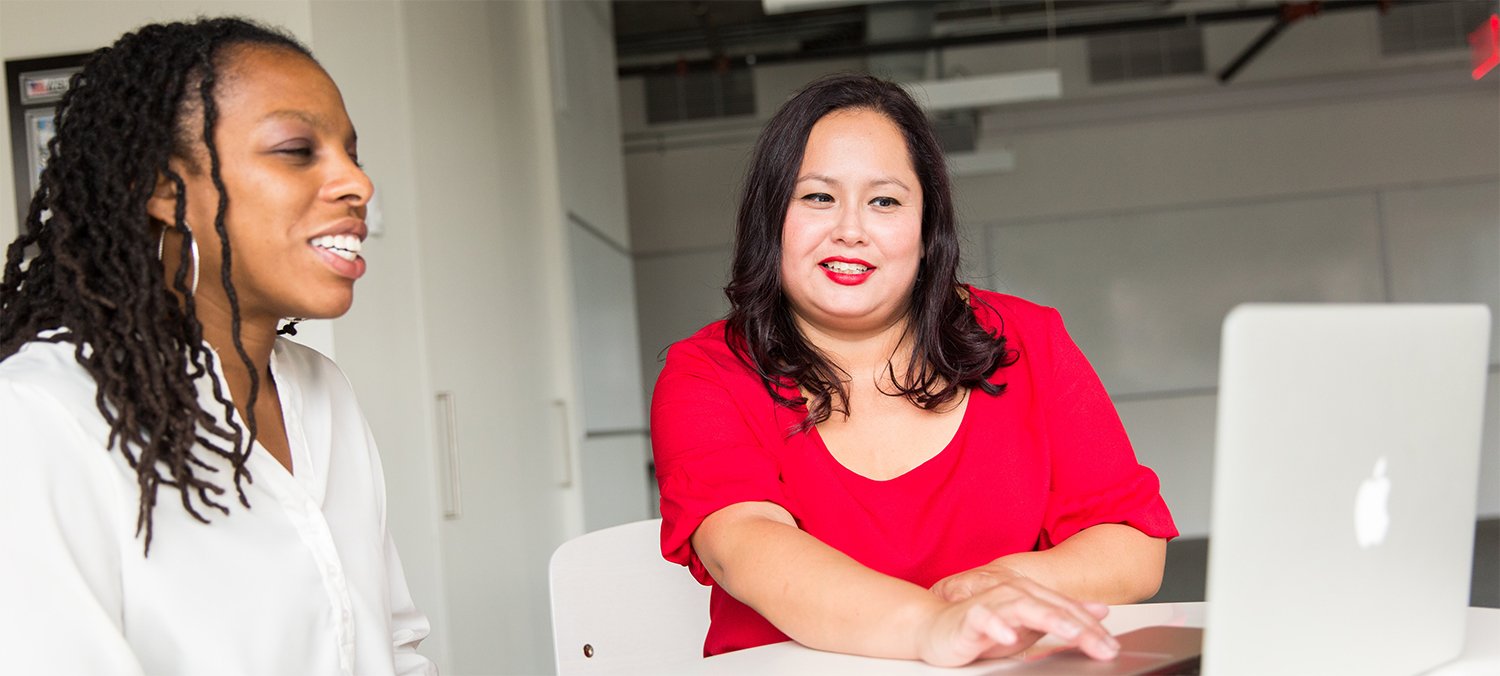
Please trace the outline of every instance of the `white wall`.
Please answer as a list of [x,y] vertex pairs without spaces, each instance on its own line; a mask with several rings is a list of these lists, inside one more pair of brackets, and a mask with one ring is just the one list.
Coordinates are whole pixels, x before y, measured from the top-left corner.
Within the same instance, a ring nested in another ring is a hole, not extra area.
[[617,150],[621,135],[613,38],[613,24],[608,3],[601,0],[571,0],[552,4],[549,14],[552,41],[549,52],[558,129],[558,140],[564,208],[595,228],[598,232],[623,247],[629,247],[623,165]]
[[576,504],[555,482],[567,444],[553,402],[567,392],[569,304],[564,232],[549,72],[546,8],[539,3],[411,2],[402,4],[408,53],[409,98],[416,132],[411,164],[420,203],[418,246],[431,391],[454,393],[463,482],[463,516],[440,524],[452,651],[448,673],[541,673],[552,669],[546,567],[551,552],[581,521]]
[[552,67],[563,206],[568,215],[567,233],[573,314],[572,334],[574,381],[569,423],[577,441],[576,474],[583,500],[584,530],[592,530],[651,517],[652,512],[644,401],[641,395],[635,303],[634,261],[631,257],[623,162],[620,149],[621,124],[610,5],[602,0],[578,0],[549,4],[552,45]]
[[[1398,59],[1379,57],[1374,12],[1351,12],[1301,22],[1278,39],[1229,86],[1217,86],[1209,75],[1105,86],[1088,84],[1083,40],[1061,40],[1049,54],[1041,42],[952,49],[930,63],[945,74],[971,74],[1054,66],[1061,68],[1065,99],[993,109],[982,116],[981,149],[1008,149],[1016,155],[1015,171],[955,180],[969,273],[977,284],[1056,305],[1112,393],[1142,459],[1157,469],[1184,534],[1207,534],[1220,319],[1242,300],[1473,301],[1489,303],[1497,322],[1490,360],[1500,359],[1500,256],[1500,78],[1471,83],[1463,51]],[[639,78],[623,82],[632,234],[636,249],[643,375],[649,393],[663,348],[728,310],[721,291],[727,277],[739,183],[756,127],[783,97],[780,89],[762,93],[757,120],[646,126]],[[1492,365],[1479,513],[1500,516],[1500,382]],[[1209,72],[1216,72],[1261,30],[1261,23],[1210,26],[1204,34]],[[786,80],[757,72],[757,82]]]
[[434,630],[421,649],[444,666],[451,664],[452,640],[445,590],[433,456],[433,408],[426,393],[433,391],[426,363],[426,330],[419,257],[423,241],[422,211],[416,188],[412,145],[421,138],[414,123],[408,76],[408,45],[400,2],[385,1],[311,2],[312,42],[316,55],[341,88],[346,105],[360,135],[360,159],[376,184],[383,222],[380,234],[370,237],[363,247],[368,271],[358,284],[355,306],[344,317],[330,323],[338,349],[337,361],[353,384],[380,447],[386,475],[388,523],[400,549],[413,597],[431,620]]

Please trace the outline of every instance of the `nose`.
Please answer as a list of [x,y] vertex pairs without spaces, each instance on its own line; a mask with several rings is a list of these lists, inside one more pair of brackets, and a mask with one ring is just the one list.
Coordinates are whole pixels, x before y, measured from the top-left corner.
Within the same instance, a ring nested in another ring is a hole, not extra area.
[[867,233],[863,225],[863,210],[853,205],[846,205],[841,208],[831,236],[834,242],[849,246],[861,245],[867,243]]
[[324,195],[327,200],[345,202],[355,207],[364,207],[372,197],[374,189],[373,182],[352,157],[345,156],[337,165],[324,186]]

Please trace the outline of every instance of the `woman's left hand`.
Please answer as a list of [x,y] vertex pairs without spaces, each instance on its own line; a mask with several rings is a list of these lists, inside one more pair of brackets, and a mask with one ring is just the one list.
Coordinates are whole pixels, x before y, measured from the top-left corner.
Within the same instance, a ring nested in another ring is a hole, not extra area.
[[1165,558],[1165,539],[1153,538],[1130,526],[1122,524],[1099,524],[1080,531],[1050,549],[1007,554],[980,566],[953,574],[938,581],[929,588],[932,593],[948,602],[963,600],[1015,579],[1031,581],[1069,597],[1111,604],[1136,603],[1157,593]]
[[1009,581],[1020,579],[1027,579],[1024,575],[1004,565],[1001,561],[997,561],[945,577],[932,585],[929,590],[949,603],[961,601]]

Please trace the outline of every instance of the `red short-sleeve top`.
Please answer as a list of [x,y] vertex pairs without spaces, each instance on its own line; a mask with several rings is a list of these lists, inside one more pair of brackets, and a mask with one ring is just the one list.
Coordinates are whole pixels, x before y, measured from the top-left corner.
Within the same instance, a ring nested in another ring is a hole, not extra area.
[[[662,547],[666,559],[685,565],[702,584],[714,582],[691,548],[690,537],[704,518],[729,504],[766,500],[786,508],[803,530],[872,569],[926,587],[947,576],[1012,553],[1050,548],[1086,527],[1105,523],[1128,524],[1153,537],[1174,537],[1177,533],[1153,472],[1138,463],[1117,414],[1095,372],[1067,334],[1057,311],[1011,296],[971,288],[970,301],[981,327],[1005,335],[1019,360],[990,377],[1007,388],[997,397],[973,390],[953,441],[933,458],[894,479],[873,481],[846,468],[827,451],[815,429],[791,434],[806,412],[775,404],[756,374],[726,344],[723,321],[714,323],[670,348],[652,400],[651,429],[663,520]],[[710,606],[711,624],[703,651],[709,655],[787,640],[786,636],[753,610],[714,585]]]

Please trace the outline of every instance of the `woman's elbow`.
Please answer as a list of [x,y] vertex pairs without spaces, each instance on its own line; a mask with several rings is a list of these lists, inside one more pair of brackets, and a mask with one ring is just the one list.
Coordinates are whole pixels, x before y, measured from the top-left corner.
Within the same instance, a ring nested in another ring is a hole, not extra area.
[[1166,547],[1167,541],[1162,538],[1149,538],[1141,547],[1137,557],[1138,564],[1134,568],[1127,585],[1129,599],[1126,601],[1132,603],[1146,600],[1156,595],[1160,589],[1164,574]]

